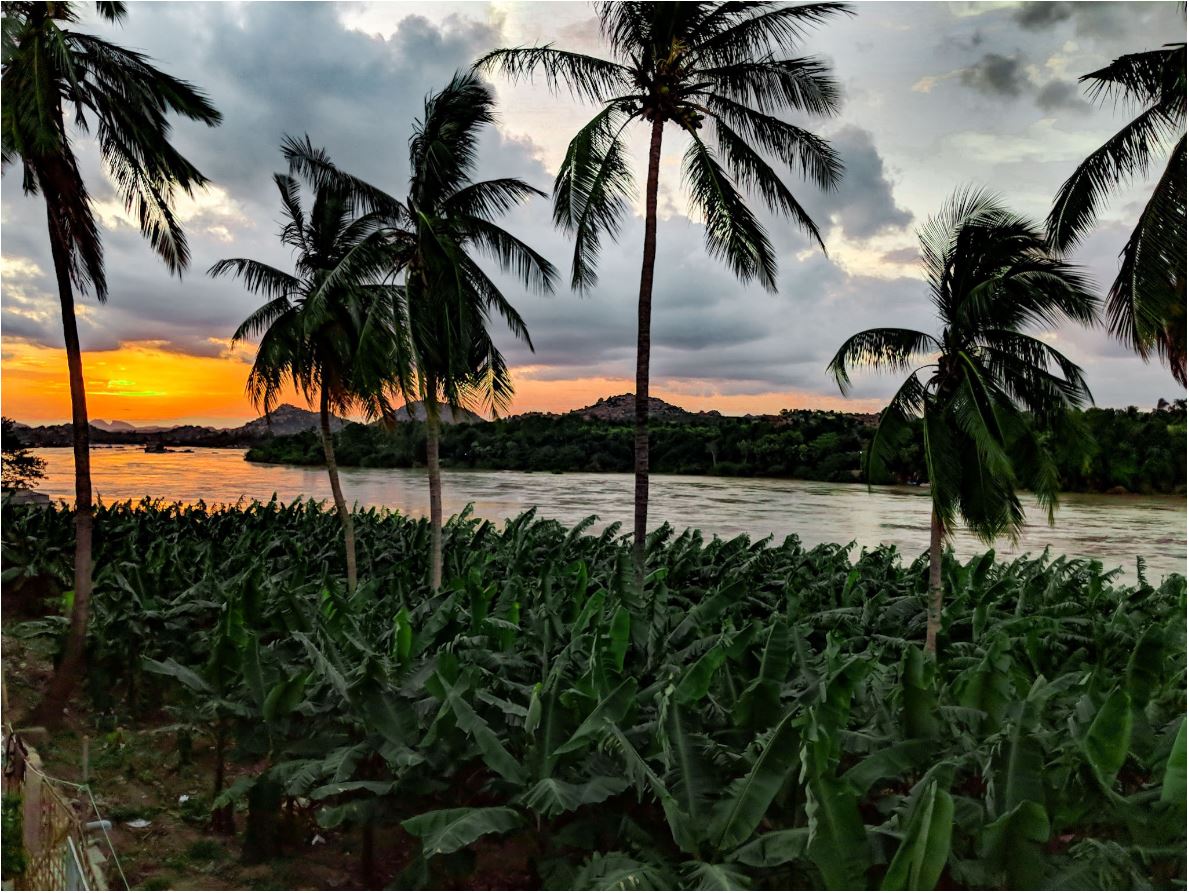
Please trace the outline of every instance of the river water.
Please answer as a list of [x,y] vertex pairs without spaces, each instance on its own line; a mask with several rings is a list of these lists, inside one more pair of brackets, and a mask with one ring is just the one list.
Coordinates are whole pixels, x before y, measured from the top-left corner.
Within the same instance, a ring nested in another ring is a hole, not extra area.
[[[869,491],[865,485],[766,479],[654,475],[651,482],[650,521],[654,526],[666,520],[679,529],[698,527],[706,534],[728,537],[743,533],[758,537],[796,533],[806,545],[854,542],[862,547],[891,542],[909,557],[927,549],[930,511],[926,488],[882,487]],[[1126,579],[1134,579],[1136,555],[1143,555],[1151,579],[1186,570],[1186,499],[1182,496],[1121,496],[1070,494],[1063,496],[1054,527],[1049,527],[1042,512],[1027,500],[1028,525],[1016,546],[1004,540],[995,546],[1002,557],[1051,549],[1054,554],[1100,559],[1108,567],[1122,566]],[[140,447],[98,447],[91,452],[95,496],[108,503],[147,496],[168,501],[226,503],[277,496],[285,502],[301,496],[329,501],[330,491],[325,469],[246,463],[242,450],[197,448],[191,453],[145,454]],[[444,470],[444,512],[454,514],[471,502],[477,515],[499,521],[536,506],[540,514],[571,525],[591,514],[599,515],[600,526],[618,521],[630,532],[633,494],[632,475],[583,473],[565,474]],[[428,495],[424,469],[342,469],[342,484],[348,502],[392,508],[414,516],[428,513]],[[33,450],[47,460],[47,477],[39,489],[55,499],[73,499],[73,460],[69,448]],[[977,539],[959,532],[953,546],[962,557],[986,549]]]

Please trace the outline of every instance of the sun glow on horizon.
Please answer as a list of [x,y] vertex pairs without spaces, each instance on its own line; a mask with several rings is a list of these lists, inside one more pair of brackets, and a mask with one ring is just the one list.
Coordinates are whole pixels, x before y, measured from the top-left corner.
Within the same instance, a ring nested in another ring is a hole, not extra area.
[[[154,342],[126,343],[116,350],[83,352],[83,362],[89,415],[92,419],[119,420],[135,424],[195,424],[234,427],[260,415],[243,390],[252,354],[249,349],[224,350],[217,356],[197,356],[171,351]],[[33,425],[62,423],[71,417],[65,351],[5,338],[0,366],[0,391],[3,415]],[[813,408],[860,412],[877,411],[881,402],[827,397],[799,391],[763,391],[735,394],[723,393],[712,383],[657,380],[651,385],[650,394],[692,411],[717,410],[727,415],[776,413],[783,409]],[[589,405],[601,398],[631,392],[635,388],[633,379],[612,377],[558,379],[538,377],[545,371],[535,366],[512,369],[517,392],[507,416],[532,411],[559,413]],[[306,407],[306,400],[290,390],[279,401]]]

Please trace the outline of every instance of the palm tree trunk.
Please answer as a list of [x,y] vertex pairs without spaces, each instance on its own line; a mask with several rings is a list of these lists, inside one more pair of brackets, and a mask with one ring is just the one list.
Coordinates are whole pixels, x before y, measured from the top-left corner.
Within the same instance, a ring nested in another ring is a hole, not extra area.
[[929,555],[930,561],[925,652],[930,655],[936,655],[936,643],[939,630],[942,604],[942,591],[941,568],[943,533],[940,520],[935,510],[931,514],[931,526]]
[[656,256],[656,217],[660,160],[664,121],[658,117],[652,125],[646,192],[645,236],[638,305],[638,330],[635,399],[635,450],[634,527],[633,558],[637,588],[642,590],[645,571],[645,543],[647,532],[649,485],[649,397],[650,329],[654,272]]
[[443,558],[442,551],[442,504],[439,456],[440,418],[436,394],[436,382],[430,381],[427,386],[427,394],[425,402],[427,432],[426,451],[430,498],[431,548],[430,565],[430,576],[431,588],[435,593],[441,587]]
[[84,669],[86,638],[92,582],[92,534],[93,524],[92,489],[89,457],[89,424],[82,362],[65,234],[54,209],[47,207],[50,240],[61,305],[65,346],[67,356],[72,414],[73,451],[75,471],[75,500],[74,523],[75,532],[74,591],[69,627],[63,656],[34,715],[38,722],[51,726],[59,723],[66,705]]
[[353,519],[342,492],[333,444],[333,438],[330,425],[329,400],[327,390],[323,387],[321,396],[320,413],[321,438],[334,501],[343,527],[345,545],[348,594],[354,593],[357,583],[357,567],[356,548]]

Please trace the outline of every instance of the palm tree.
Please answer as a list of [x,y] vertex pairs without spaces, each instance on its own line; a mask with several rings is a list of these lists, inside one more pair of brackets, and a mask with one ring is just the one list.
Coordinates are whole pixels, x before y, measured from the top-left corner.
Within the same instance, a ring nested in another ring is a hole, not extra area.
[[1059,483],[1043,430],[1060,422],[1066,410],[1083,405],[1091,397],[1081,369],[1050,345],[1024,330],[1033,325],[1055,326],[1066,318],[1087,325],[1095,320],[1099,305],[1079,271],[1053,255],[1041,229],[1005,209],[996,198],[982,191],[959,190],[919,232],[924,267],[943,330],[938,336],[902,328],[875,328],[854,335],[844,343],[828,366],[843,393],[848,392],[852,367],[910,373],[882,414],[867,454],[867,481],[881,473],[915,418],[922,419],[924,455],[931,488],[932,509],[926,651],[935,653],[942,601],[941,550],[958,519],[988,544],[1003,534],[1015,539],[1024,524],[1024,513],[1015,491],[1018,486],[1032,490],[1052,523]]
[[507,407],[514,391],[506,364],[487,327],[491,313],[501,316],[515,337],[532,347],[526,324],[473,255],[483,254],[503,271],[513,273],[524,287],[552,293],[555,273],[549,261],[495,223],[493,219],[529,197],[544,194],[515,177],[474,182],[478,139],[483,127],[494,122],[494,99],[490,89],[471,73],[459,73],[441,92],[428,96],[410,142],[410,178],[407,198],[401,201],[341,171],[297,144],[286,147],[293,164],[321,182],[335,184],[386,218],[387,257],[379,253],[370,262],[402,275],[399,306],[405,340],[399,352],[408,357],[412,376],[394,375],[392,384],[403,396],[421,399],[426,410],[431,536],[430,584],[438,590],[442,576],[442,512],[439,449],[442,404],[454,409],[471,404],[499,413]]
[[[643,582],[649,482],[649,374],[658,187],[664,125],[673,122],[688,136],[682,174],[696,208],[704,216],[706,246],[711,255],[726,262],[742,281],[755,280],[775,292],[776,259],[766,231],[739,190],[758,195],[769,209],[790,218],[821,245],[817,227],[768,162],[771,156],[826,189],[837,183],[843,167],[827,143],[813,133],[775,116],[785,110],[832,116],[838,109],[838,89],[823,61],[808,57],[777,58],[798,46],[809,28],[849,9],[845,4],[830,2],[791,6],[775,2],[619,2],[597,4],[601,30],[613,58],[606,59],[545,47],[502,49],[487,54],[475,64],[519,80],[540,70],[553,90],[564,85],[573,94],[602,107],[571,141],[554,185],[554,222],[575,236],[571,285],[583,291],[596,284],[595,264],[604,236],[616,236],[634,187],[623,139],[627,126],[638,119],[649,123],[650,137],[645,197],[645,233],[639,294],[635,405],[635,463],[634,560],[638,586]],[[714,135],[712,146],[701,132],[709,119]]]
[[1168,162],[1122,252],[1119,272],[1109,291],[1106,307],[1109,329],[1147,360],[1153,352],[1162,357],[1181,386],[1186,385],[1186,125],[1186,44],[1177,42],[1152,51],[1124,55],[1102,69],[1083,76],[1093,99],[1120,102],[1140,108],[1139,114],[1086,159],[1062,185],[1048,219],[1048,231],[1054,246],[1066,251],[1086,236],[1108,194],[1136,176],[1145,176],[1158,157],[1168,150]]
[[[61,306],[71,395],[75,473],[75,582],[69,629],[61,661],[36,712],[42,722],[57,723],[83,668],[91,589],[92,499],[89,458],[89,425],[73,290],[92,291],[102,304],[107,297],[102,241],[66,124],[67,107],[77,130],[94,133],[110,182],[169,271],[180,275],[189,262],[188,244],[172,208],[177,188],[189,195],[208,180],[170,145],[170,112],[215,127],[222,118],[198,89],[155,68],[146,57],[69,26],[79,20],[78,5],[66,2],[18,2],[3,4],[0,128],[3,166],[20,160],[24,192],[44,196],[50,243]],[[96,3],[101,19],[119,23],[126,15],[123,2]]]
[[[383,249],[382,217],[374,212],[357,214],[357,201],[328,183],[318,184],[308,218],[302,206],[300,182],[290,174],[275,174],[284,220],[280,240],[296,253],[294,275],[256,260],[235,258],[220,260],[207,271],[211,276],[238,275],[250,292],[263,296],[267,301],[238,327],[232,343],[259,338],[259,348],[246,385],[250,399],[268,415],[288,382],[311,404],[319,403],[321,439],[333,496],[344,534],[348,592],[357,586],[357,555],[352,514],[343,495],[333,445],[331,414],[345,414],[360,410],[370,417],[389,414],[385,394],[388,378],[401,359],[393,350],[402,341],[394,335],[399,319],[393,315],[394,287],[384,284],[376,274],[374,256]],[[323,151],[312,146],[307,139],[299,145],[312,156],[328,161]]]

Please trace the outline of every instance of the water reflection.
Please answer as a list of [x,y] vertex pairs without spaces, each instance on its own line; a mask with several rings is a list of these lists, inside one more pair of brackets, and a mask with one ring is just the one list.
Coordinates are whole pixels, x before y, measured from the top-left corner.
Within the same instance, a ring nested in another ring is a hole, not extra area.
[[[854,541],[862,547],[891,542],[913,557],[927,548],[929,513],[926,488],[880,488],[870,493],[865,486],[770,479],[741,479],[658,475],[652,478],[650,518],[656,525],[666,520],[679,529],[696,526],[709,535],[732,536],[743,532],[756,537],[796,533],[807,544]],[[95,448],[92,463],[96,496],[107,502],[151,496],[169,501],[220,503],[269,498],[274,493],[285,502],[301,496],[330,500],[329,486],[324,469],[247,463],[241,450],[197,449],[193,453],[147,454],[135,447]],[[1109,567],[1122,566],[1133,579],[1136,555],[1143,555],[1152,577],[1186,570],[1186,501],[1184,497],[1109,496],[1093,494],[1064,495],[1055,528],[1047,526],[1043,513],[1029,503],[1027,528],[1016,547],[1004,541],[996,546],[1002,556],[1038,552],[1049,546],[1056,554],[1096,558]],[[631,529],[633,480],[630,475],[447,471],[443,473],[445,511],[451,515],[472,502],[477,515],[501,521],[537,505],[541,514],[571,525],[593,513],[599,516],[599,527],[617,521]],[[424,471],[397,469],[343,469],[341,478],[348,501],[393,508],[414,516],[428,511]],[[53,498],[72,499],[72,458],[69,449],[35,450],[47,460],[48,477],[41,489]],[[953,545],[965,556],[985,548],[970,535],[961,532]]]

